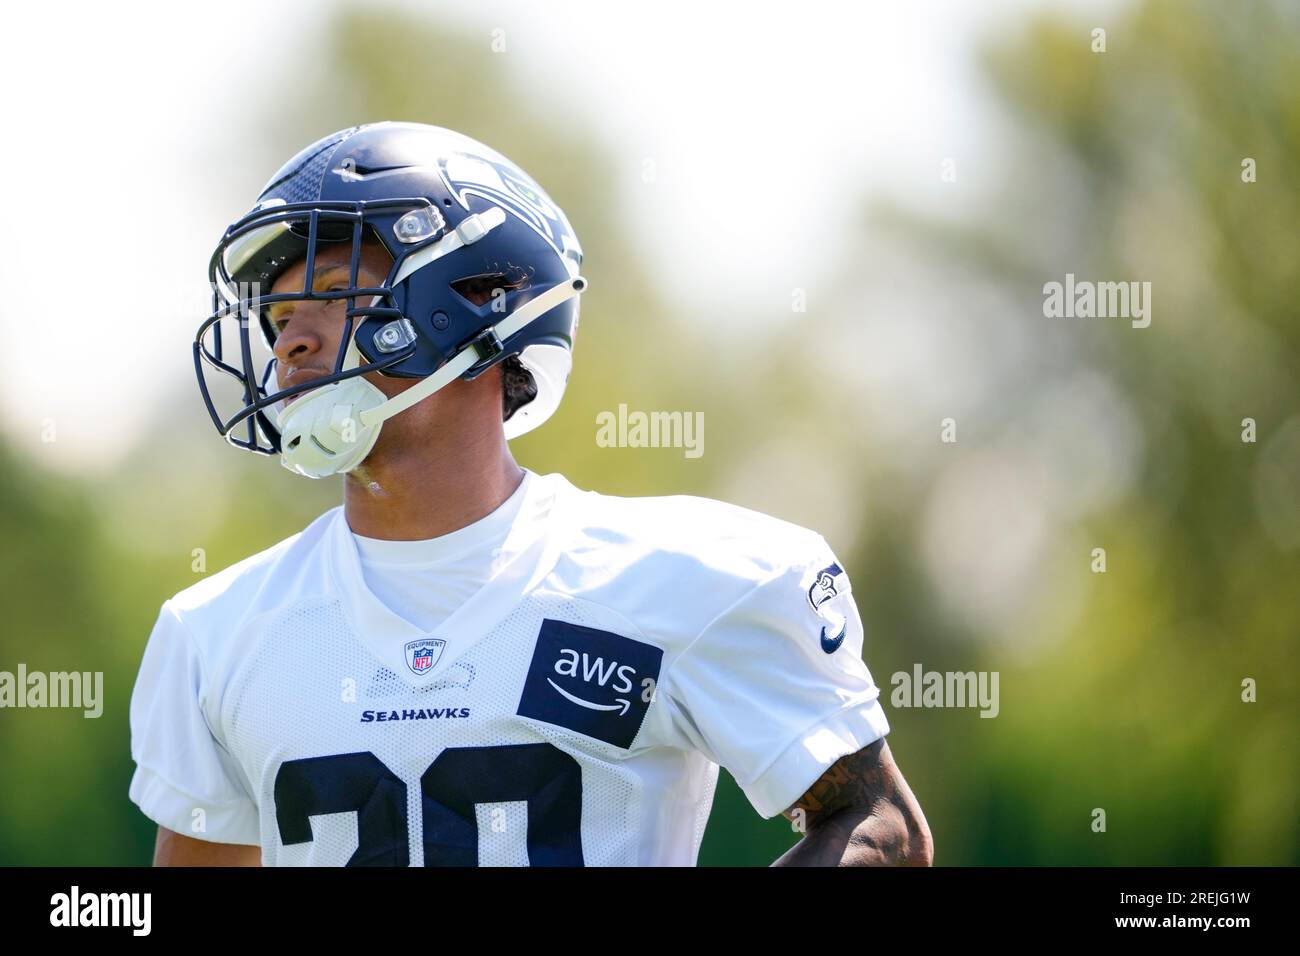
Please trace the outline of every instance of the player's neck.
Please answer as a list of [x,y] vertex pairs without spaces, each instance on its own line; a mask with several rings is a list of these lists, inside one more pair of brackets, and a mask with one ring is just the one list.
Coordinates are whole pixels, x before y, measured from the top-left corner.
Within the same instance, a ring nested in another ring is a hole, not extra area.
[[345,476],[344,493],[344,513],[351,531],[367,537],[389,540],[417,540],[437,537],[461,529],[493,512],[517,490],[526,473],[514,460],[502,436],[501,442],[486,441],[460,448],[456,455],[434,454],[428,445],[389,453]]

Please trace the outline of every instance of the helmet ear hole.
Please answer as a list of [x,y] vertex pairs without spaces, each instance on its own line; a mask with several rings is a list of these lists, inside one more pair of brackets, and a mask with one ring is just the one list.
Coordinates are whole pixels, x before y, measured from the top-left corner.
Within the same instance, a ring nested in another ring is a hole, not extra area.
[[494,296],[527,287],[527,279],[512,279],[503,272],[489,272],[454,280],[449,284],[452,290],[478,308],[493,300]]

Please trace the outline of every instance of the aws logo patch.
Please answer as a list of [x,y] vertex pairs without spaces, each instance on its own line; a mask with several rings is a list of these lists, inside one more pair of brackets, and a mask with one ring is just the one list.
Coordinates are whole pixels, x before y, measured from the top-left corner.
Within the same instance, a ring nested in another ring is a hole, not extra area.
[[658,682],[663,653],[662,649],[618,634],[548,618],[542,622],[517,714],[561,726],[625,749],[630,746],[640,728]]

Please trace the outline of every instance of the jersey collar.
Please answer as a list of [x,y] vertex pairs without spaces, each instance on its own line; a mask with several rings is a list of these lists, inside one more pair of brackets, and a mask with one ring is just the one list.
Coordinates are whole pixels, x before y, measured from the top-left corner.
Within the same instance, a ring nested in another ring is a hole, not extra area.
[[[357,547],[340,505],[327,534],[327,571],[347,618],[360,640],[383,664],[413,686],[423,686],[486,636],[499,621],[512,612],[521,599],[547,576],[560,556],[562,517],[567,501],[564,476],[553,474],[532,476],[518,513],[501,549],[508,557],[485,584],[433,631],[425,631],[399,616],[380,601],[365,584]],[[417,675],[407,664],[405,646],[411,641],[446,641],[435,664]]]

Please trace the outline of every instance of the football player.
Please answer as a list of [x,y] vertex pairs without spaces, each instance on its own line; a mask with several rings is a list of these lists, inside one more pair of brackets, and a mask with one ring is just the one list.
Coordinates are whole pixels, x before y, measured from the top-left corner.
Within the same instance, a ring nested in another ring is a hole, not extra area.
[[156,865],[694,865],[722,766],[764,818],[784,813],[803,835],[777,864],[929,864],[930,831],[884,740],[889,727],[862,655],[863,629],[844,568],[817,532],[726,503],[689,496],[626,498],[603,495],[517,465],[506,443],[553,415],[568,379],[582,289],[582,250],[565,215],[524,171],[489,147],[450,130],[413,123],[376,123],[340,131],[308,146],[273,175],[251,212],[227,229],[210,262],[215,308],[197,333],[193,359],[204,404],[224,438],[311,479],[343,474],[343,501],[297,534],[180,592],[161,605],[131,700],[132,799],[157,826]]

